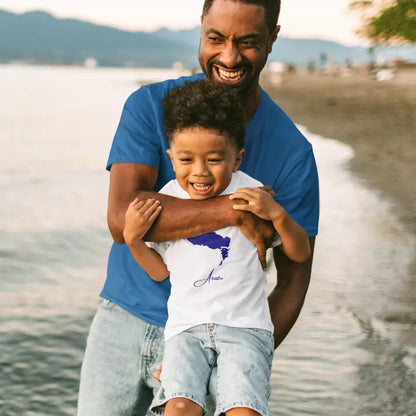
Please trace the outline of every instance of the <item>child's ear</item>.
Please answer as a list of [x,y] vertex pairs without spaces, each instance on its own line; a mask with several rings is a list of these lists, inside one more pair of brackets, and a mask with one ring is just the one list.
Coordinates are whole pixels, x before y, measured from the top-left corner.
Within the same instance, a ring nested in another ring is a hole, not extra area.
[[167,149],[167,153],[169,156],[170,157],[173,168],[174,172],[175,170],[175,165],[172,152],[171,149]]
[[240,165],[244,155],[244,149],[241,149],[237,155],[234,165],[233,170],[232,172],[235,173],[238,169]]

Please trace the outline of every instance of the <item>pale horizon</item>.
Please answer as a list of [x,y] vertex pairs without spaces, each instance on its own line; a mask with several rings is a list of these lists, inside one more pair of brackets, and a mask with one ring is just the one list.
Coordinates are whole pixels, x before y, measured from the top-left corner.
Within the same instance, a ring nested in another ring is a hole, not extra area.
[[[177,30],[194,28],[200,24],[200,17],[203,1],[175,0],[162,0],[149,2],[145,0],[118,0],[116,9],[113,5],[103,4],[98,0],[74,0],[70,2],[61,0],[0,0],[0,9],[16,13],[22,13],[30,11],[44,11],[50,13],[58,18],[73,18],[97,24],[115,27],[119,29],[133,31],[152,31],[162,28]],[[359,28],[359,21],[356,14],[348,11],[348,0],[320,0],[313,2],[309,0],[292,0],[286,2],[282,0],[282,8],[279,20],[281,27],[280,36],[294,38],[312,38],[333,41],[351,46],[365,46],[369,43],[357,37],[354,32]]]

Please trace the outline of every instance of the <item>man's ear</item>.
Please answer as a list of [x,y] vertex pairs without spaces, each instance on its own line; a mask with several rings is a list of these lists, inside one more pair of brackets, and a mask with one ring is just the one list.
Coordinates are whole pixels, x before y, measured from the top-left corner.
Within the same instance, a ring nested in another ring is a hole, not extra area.
[[173,155],[171,149],[167,149],[167,154],[169,155],[172,165],[174,171],[176,171],[175,169],[175,165]]
[[237,155],[233,168],[233,171],[231,172],[235,173],[238,169],[240,165],[244,155],[244,149],[242,149]]
[[274,29],[272,34],[270,35],[268,43],[268,53],[271,53],[273,45],[277,38],[280,31],[281,26],[280,25],[276,25],[276,26]]

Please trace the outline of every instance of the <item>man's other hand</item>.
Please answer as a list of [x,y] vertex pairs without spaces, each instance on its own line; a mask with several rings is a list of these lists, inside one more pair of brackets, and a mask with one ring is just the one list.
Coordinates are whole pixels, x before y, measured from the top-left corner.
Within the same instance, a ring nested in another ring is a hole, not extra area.
[[161,375],[162,367],[161,365],[156,365],[155,368],[155,372],[153,373],[153,377],[160,382],[161,382],[161,377],[160,379]]
[[237,226],[242,233],[253,242],[257,249],[258,255],[263,269],[265,270],[267,265],[266,258],[266,252],[267,248],[271,247],[271,244],[275,235],[275,229],[272,222],[264,220],[249,212],[241,212],[242,216]]

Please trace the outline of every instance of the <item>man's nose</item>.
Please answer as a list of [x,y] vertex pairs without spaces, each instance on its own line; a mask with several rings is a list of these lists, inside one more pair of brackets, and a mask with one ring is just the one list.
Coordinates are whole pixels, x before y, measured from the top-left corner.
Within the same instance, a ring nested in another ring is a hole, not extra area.
[[224,44],[224,47],[221,56],[220,62],[230,69],[241,63],[242,58],[239,50],[237,45],[232,41],[230,40]]

